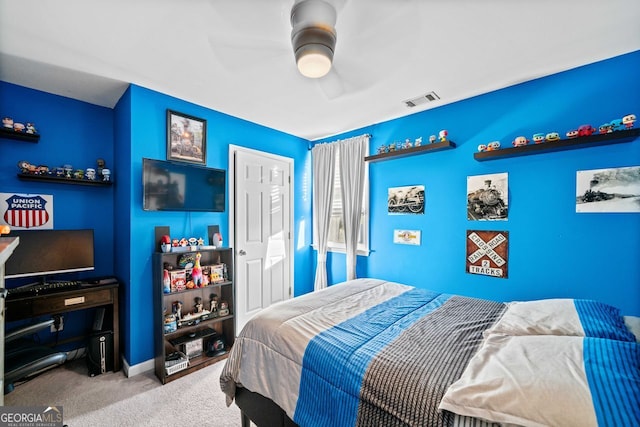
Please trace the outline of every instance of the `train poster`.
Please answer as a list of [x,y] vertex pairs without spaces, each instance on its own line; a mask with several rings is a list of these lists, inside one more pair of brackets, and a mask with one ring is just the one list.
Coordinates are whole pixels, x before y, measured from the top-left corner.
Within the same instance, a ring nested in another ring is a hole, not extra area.
[[499,173],[474,176],[467,176],[467,216],[468,220],[485,220],[489,221],[500,220],[508,220],[508,173]]
[[577,171],[576,184],[576,213],[607,213],[640,212],[640,166]]
[[424,214],[425,206],[425,190],[424,185],[414,185],[410,186],[388,188],[388,214]]
[[466,239],[466,272],[472,274],[476,274],[506,279],[508,276],[508,231],[491,231],[467,230]]

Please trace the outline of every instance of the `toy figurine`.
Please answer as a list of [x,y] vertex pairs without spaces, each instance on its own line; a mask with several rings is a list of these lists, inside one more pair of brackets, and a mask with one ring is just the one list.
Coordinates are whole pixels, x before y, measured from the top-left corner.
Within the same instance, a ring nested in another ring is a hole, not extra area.
[[533,140],[534,144],[539,144],[545,142],[545,134],[543,133],[535,133],[532,137],[532,142]]
[[197,244],[199,246],[203,246],[204,244],[204,240],[201,236],[199,239],[198,237]]
[[443,142],[447,141],[448,133],[448,131],[446,130],[441,130],[439,133],[439,141],[441,142]]
[[610,124],[610,128],[612,132],[614,131],[625,130],[625,127],[622,121],[622,119],[614,119],[608,124]]
[[478,150],[479,152],[483,152],[487,150],[487,145],[485,144],[482,144],[478,145]]
[[102,177],[103,173],[103,169],[106,167],[106,163],[104,159],[100,158],[96,160],[97,168],[97,173],[98,177]]
[[172,310],[177,320],[182,320],[182,307],[183,305],[181,301],[177,301],[173,303]]
[[612,127],[611,123],[605,123],[601,125],[598,127],[599,134],[604,134],[611,133],[612,131]]
[[590,136],[597,130],[588,124],[584,125],[581,125],[578,129],[578,136]]
[[111,179],[111,170],[106,168],[102,170],[102,180],[105,182],[109,182]]
[[62,166],[63,167],[65,174],[64,176],[67,178],[72,178],[72,175],[73,169],[72,165],[66,164]]
[[224,301],[223,301],[220,303],[219,316],[225,316],[229,315],[228,303]]
[[412,148],[413,145],[411,141],[407,138],[404,143],[403,146],[404,149]]
[[512,145],[515,147],[518,147],[527,145],[529,142],[526,137],[522,136],[518,136],[512,141]]
[[14,122],[12,118],[8,117],[4,117],[2,120],[3,127],[13,129],[13,126]]
[[578,130],[576,129],[575,129],[568,131],[566,134],[567,138],[572,139],[572,138],[576,138],[578,135]]
[[487,144],[487,151],[494,151],[499,149],[500,147],[500,142],[498,141],[494,141]]
[[96,172],[94,168],[87,168],[85,172],[85,176],[87,180],[94,181],[96,178]]
[[417,147],[421,146],[422,142],[422,137],[420,137],[415,140],[414,146]]
[[171,284],[169,273],[170,272],[166,269],[164,269],[163,276],[163,292],[166,293],[171,293],[170,282]]
[[191,274],[193,283],[194,283],[195,287],[202,287],[203,285],[203,278],[202,269],[200,264],[201,254],[197,253],[195,257],[195,263],[192,269],[192,270]]
[[210,311],[214,317],[218,317],[218,295],[214,293],[210,295]]
[[557,132],[551,132],[546,134],[545,138],[547,142],[552,142],[559,141],[560,139],[559,133]]
[[200,314],[204,313],[203,312],[203,306],[202,299],[201,297],[197,297],[193,300],[195,300],[194,309],[195,309],[195,313]]
[[437,138],[436,137],[435,135],[430,135],[429,139],[429,143],[435,143]]
[[36,134],[37,132],[35,126],[32,124],[34,123],[27,123],[26,126],[26,133],[31,134]]
[[18,123],[14,122],[13,128],[15,132],[23,132],[25,129],[25,125],[22,123]]
[[636,115],[634,114],[630,114],[625,116],[622,119],[623,124],[625,125],[626,129],[632,129],[636,120]]

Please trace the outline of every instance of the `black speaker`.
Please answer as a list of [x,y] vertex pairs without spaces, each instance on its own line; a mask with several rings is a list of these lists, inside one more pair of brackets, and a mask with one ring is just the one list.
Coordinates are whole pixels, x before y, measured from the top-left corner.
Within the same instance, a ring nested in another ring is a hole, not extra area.
[[206,355],[210,357],[217,356],[224,354],[227,352],[225,341],[223,336],[214,335],[208,342]]
[[92,334],[89,339],[89,342],[87,356],[87,363],[89,374],[92,377],[113,370],[114,363],[113,356],[113,331],[103,331],[101,332]]

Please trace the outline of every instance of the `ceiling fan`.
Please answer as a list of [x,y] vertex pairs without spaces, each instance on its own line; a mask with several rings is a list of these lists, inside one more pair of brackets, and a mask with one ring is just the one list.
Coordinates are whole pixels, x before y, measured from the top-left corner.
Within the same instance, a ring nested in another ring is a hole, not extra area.
[[335,7],[323,0],[300,0],[293,5],[290,17],[292,27],[291,38],[294,53],[298,69],[303,76],[311,78],[319,78],[325,76],[331,68],[337,39],[335,27],[337,17]]
[[[360,4],[352,0],[282,0],[277,8],[260,0],[260,9],[249,17],[241,8],[225,1],[220,7],[217,2],[208,3],[212,12],[207,14],[209,44],[220,65],[232,74],[264,66],[289,79],[298,78],[305,74],[293,67],[294,62],[299,67],[309,63],[319,64],[327,70],[325,74],[317,75],[309,81],[329,100],[357,93],[392,77],[396,68],[409,65],[388,62],[380,52],[394,40],[394,50],[407,51],[411,45],[408,30],[400,41],[388,37],[388,29],[403,28],[417,28],[413,23],[417,18],[411,14],[411,9],[397,5],[377,2],[377,7],[369,8],[367,2]],[[336,25],[340,31],[341,39],[338,50]],[[342,13],[346,21],[340,21]]]

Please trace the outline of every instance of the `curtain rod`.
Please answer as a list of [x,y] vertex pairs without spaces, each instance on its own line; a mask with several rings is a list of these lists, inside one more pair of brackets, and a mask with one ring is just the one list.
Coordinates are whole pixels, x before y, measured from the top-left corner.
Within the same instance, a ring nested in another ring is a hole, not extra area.
[[[365,136],[371,138],[373,138],[373,135],[369,133],[365,133],[365,134],[353,136],[354,137],[344,138],[345,139],[353,138],[359,136]],[[317,143],[318,142],[310,141],[309,140],[308,150],[311,150]],[[329,142],[321,142],[324,143],[328,143],[335,142],[337,141],[333,141]]]

